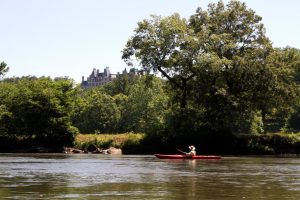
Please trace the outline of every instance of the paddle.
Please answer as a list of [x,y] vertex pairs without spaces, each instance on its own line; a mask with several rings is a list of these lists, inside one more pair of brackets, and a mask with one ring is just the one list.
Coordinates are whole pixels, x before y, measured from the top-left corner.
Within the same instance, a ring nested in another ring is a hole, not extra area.
[[176,148],[176,150],[186,155],[187,153],[181,150]]

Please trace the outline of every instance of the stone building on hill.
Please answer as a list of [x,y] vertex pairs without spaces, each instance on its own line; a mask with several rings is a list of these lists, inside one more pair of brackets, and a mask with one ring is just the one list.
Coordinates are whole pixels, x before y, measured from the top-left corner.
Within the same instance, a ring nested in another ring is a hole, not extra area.
[[128,74],[128,75],[137,76],[141,76],[145,74],[146,73],[142,70],[139,70],[135,68],[131,68],[128,73],[125,67],[124,71],[122,73],[112,74],[109,69],[109,67],[106,67],[102,73],[99,72],[99,69],[94,68],[92,72],[87,79],[86,81],[83,75],[81,85],[82,88],[87,89],[103,85],[112,81],[120,76]]
[[101,72],[100,74],[99,69],[94,68],[92,72],[87,79],[86,81],[84,77],[83,75],[82,77],[81,87],[88,89],[94,87],[103,85],[112,81],[117,77],[117,74],[112,74],[109,69],[109,67],[105,67],[104,72]]

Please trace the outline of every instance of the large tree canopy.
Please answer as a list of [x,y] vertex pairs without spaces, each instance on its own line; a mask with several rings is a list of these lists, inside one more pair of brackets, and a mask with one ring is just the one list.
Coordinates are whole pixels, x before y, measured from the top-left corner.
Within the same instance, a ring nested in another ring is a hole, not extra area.
[[71,125],[70,114],[72,109],[73,89],[73,82],[70,80],[64,80],[54,81],[49,78],[41,78],[25,77],[23,78],[11,80],[13,82],[8,82],[4,81],[0,86],[0,135],[6,135],[10,137],[14,137],[16,136],[30,139],[44,145],[54,146],[57,145],[71,145],[78,130]]
[[149,20],[145,20],[139,23],[138,22],[138,27],[135,31],[135,35],[128,41],[125,50],[124,48],[122,57],[129,65],[133,61],[132,57],[136,58],[145,70],[150,71],[159,72],[170,81],[174,88],[179,89],[182,94],[181,99],[181,107],[185,109],[186,103],[186,98],[188,85],[186,83],[195,76],[195,67],[197,67],[196,63],[198,54],[202,50],[198,47],[199,43],[198,39],[194,35],[188,24],[187,20],[181,18],[177,13],[171,16],[163,18],[158,16],[154,16]]
[[254,116],[258,110],[263,108],[260,103],[262,98],[267,101],[269,96],[275,80],[273,73],[266,64],[266,59],[272,49],[271,43],[265,34],[265,30],[260,17],[252,10],[247,8],[245,4],[238,1],[231,1],[226,5],[221,1],[216,4],[209,4],[208,10],[197,9],[196,13],[187,20],[176,14],[167,17],[153,16],[148,20],[144,20],[138,24],[134,34],[128,41],[123,51],[123,59],[129,64],[136,60],[147,71],[159,71],[170,83],[181,108],[186,109],[190,102],[191,106],[203,107],[210,126],[217,128],[231,128],[234,124],[230,122],[234,117],[239,118],[244,114],[245,120]]
[[251,121],[258,110],[261,110],[260,104],[262,97],[265,103],[270,99],[272,87],[276,83],[272,72],[266,64],[266,59],[272,49],[270,41],[265,35],[265,30],[260,17],[252,10],[247,8],[245,4],[237,1],[232,1],[226,6],[221,2],[214,4],[209,4],[207,12],[198,7],[197,13],[190,17],[190,25],[199,37],[203,38],[203,53],[199,59],[202,64],[195,79],[194,87],[196,92],[195,101],[203,105],[207,110],[206,115],[212,127],[222,129],[238,129],[242,121]]

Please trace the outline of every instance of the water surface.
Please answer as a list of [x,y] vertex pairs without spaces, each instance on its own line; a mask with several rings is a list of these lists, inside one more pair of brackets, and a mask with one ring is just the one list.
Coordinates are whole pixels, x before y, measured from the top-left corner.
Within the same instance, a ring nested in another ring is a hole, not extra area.
[[265,199],[296,200],[300,199],[300,158],[253,157],[225,157],[220,160],[161,160],[151,156],[130,156],[126,155],[120,156],[88,154],[73,155],[59,154],[0,154],[0,199],[188,199],[223,199],[227,200],[244,199]]

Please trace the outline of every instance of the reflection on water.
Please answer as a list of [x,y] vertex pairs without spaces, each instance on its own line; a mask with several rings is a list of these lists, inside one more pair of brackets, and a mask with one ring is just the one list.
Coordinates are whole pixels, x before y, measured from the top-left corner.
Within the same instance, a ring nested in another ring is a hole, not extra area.
[[244,157],[226,157],[220,160],[161,160],[151,156],[115,156],[90,154],[84,155],[46,154],[0,154],[0,199],[229,199],[296,199],[300,199],[300,159],[296,158]]

